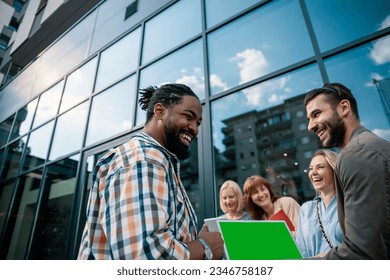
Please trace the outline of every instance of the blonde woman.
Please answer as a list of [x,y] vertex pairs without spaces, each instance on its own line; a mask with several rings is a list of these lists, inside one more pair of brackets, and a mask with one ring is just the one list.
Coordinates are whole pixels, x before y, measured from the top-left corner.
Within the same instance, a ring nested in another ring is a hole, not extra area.
[[249,220],[250,216],[244,210],[243,212],[244,207],[243,196],[240,186],[236,182],[232,180],[226,180],[222,185],[220,189],[220,206],[222,210],[225,214],[218,218],[224,218],[230,220]]
[[304,258],[310,257],[319,256],[328,251],[342,242],[343,234],[338,220],[337,209],[336,192],[334,178],[334,171],[338,154],[328,150],[321,150],[316,151],[312,157],[310,164],[309,178],[316,192],[316,197],[312,200],[304,203],[301,208],[300,212],[297,239],[297,244]]

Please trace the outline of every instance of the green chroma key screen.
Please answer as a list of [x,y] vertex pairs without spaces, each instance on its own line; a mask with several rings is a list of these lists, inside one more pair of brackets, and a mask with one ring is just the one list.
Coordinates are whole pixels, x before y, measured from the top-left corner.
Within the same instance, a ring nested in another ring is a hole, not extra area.
[[228,258],[231,260],[276,260],[301,259],[302,255],[299,251],[293,238],[285,223],[281,221],[227,221],[218,221],[223,238],[225,242],[225,249],[227,250]]

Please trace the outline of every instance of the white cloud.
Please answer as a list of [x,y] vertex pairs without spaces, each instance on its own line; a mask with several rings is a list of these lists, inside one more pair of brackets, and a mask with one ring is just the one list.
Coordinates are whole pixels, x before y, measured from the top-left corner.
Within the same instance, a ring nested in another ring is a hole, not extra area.
[[267,70],[268,64],[264,55],[261,50],[257,50],[252,48],[253,49],[247,49],[241,52],[236,54],[237,55],[228,61],[236,61],[239,68],[240,74],[240,84],[244,83],[259,77],[265,74]]
[[[267,107],[273,104],[277,104],[281,103],[291,89],[286,88],[286,83],[289,78],[282,78],[277,80],[273,80],[242,90],[247,100],[247,105],[251,107],[257,107],[257,109]],[[240,72],[240,84],[247,82],[262,76],[268,72],[268,63],[262,51],[253,48],[251,49],[246,49],[243,51],[238,53],[232,58],[229,60],[236,62]],[[280,93],[287,93],[285,95]]]
[[[193,70],[194,74],[192,76],[190,72],[190,70],[186,68],[182,68],[181,70],[180,68],[181,77],[177,78],[175,82],[175,83],[179,83],[184,84],[188,86],[197,94],[204,93],[205,89],[204,82],[204,78],[202,70],[199,68],[194,68]],[[171,83],[174,81],[165,81],[160,83],[159,82],[158,86],[161,86],[165,84]]]
[[390,15],[388,15],[383,21],[380,26],[379,30],[383,29],[390,26]]
[[388,141],[390,141],[390,130],[380,129],[374,129],[371,131],[380,137]]
[[175,81],[178,83],[184,84],[188,86],[196,93],[204,92],[204,77],[198,77],[194,75],[190,75],[192,76],[183,76]]
[[210,77],[210,83],[211,87],[218,87],[222,89],[223,90],[227,90],[228,88],[228,87],[227,83],[222,81],[222,80],[219,76],[215,74],[211,74]]
[[371,51],[370,56],[376,64],[384,64],[390,61],[390,38],[385,38],[387,39],[384,39],[375,43],[372,50]]
[[[386,38],[384,39],[379,41],[374,44],[370,54],[371,59],[377,64],[382,64],[386,63],[390,61],[390,38]],[[385,18],[385,19],[382,23],[379,29],[382,29],[390,26],[390,15]]]
[[281,93],[285,92],[285,87],[288,80],[287,76],[279,79],[270,81],[265,83],[248,88],[242,91],[244,92],[249,106],[258,107],[262,108],[277,104],[282,103],[287,96]]
[[370,88],[376,87],[375,86],[373,82],[373,78],[374,79],[378,81],[383,80],[381,79],[385,79],[380,74],[376,73],[371,73],[371,80],[365,83],[365,87]]

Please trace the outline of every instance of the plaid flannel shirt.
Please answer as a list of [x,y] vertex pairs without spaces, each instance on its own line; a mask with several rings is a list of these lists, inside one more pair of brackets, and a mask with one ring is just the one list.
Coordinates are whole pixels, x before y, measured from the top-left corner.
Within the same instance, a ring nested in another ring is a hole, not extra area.
[[189,249],[184,242],[189,242],[196,239],[197,219],[189,199],[181,182],[179,172],[180,165],[178,159],[152,138],[144,133],[139,133],[128,142],[109,152],[98,161],[94,170],[92,186],[87,209],[87,219],[80,246],[78,259],[189,259],[190,255]]

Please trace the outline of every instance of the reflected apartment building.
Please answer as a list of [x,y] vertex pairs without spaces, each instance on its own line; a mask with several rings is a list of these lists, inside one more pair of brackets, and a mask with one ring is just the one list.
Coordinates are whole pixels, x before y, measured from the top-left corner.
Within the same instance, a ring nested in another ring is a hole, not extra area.
[[306,92],[327,82],[341,82],[348,86],[357,98],[362,122],[366,127],[385,139],[390,140],[389,89],[390,4],[385,0],[361,0],[358,5],[348,0],[129,0],[62,0],[2,0],[0,4],[0,79],[0,259],[76,259],[91,183],[91,174],[96,162],[104,153],[126,141],[143,128],[145,114],[137,104],[139,88],[172,82],[188,84],[200,98],[203,108],[203,119],[199,135],[192,147],[190,157],[181,162],[181,178],[197,214],[199,227],[203,226],[203,219],[219,215],[219,188],[226,179],[236,180],[241,186],[248,175],[259,174],[269,179],[278,194],[294,196],[300,203],[313,198],[314,193],[307,174],[310,157],[320,145],[316,136],[308,132],[303,98]]
[[306,118],[303,100],[305,95],[300,95],[286,100],[281,104],[261,111],[251,111],[223,121],[226,126],[223,130],[224,138],[223,142],[227,150],[219,156],[220,160],[219,166],[224,174],[238,182],[242,186],[248,176],[258,174],[266,178],[272,185],[276,194],[292,196],[300,202],[305,198],[314,196],[313,189],[307,176],[301,175],[307,173],[313,151],[322,147],[316,135],[306,133]]

